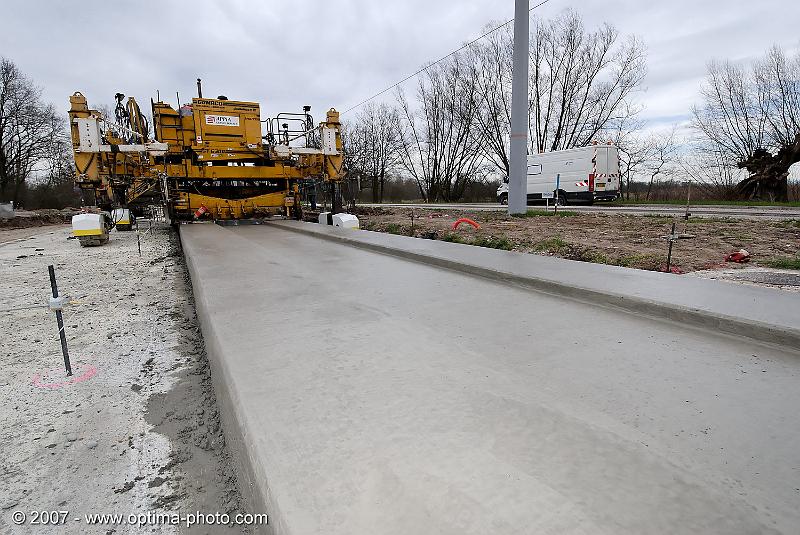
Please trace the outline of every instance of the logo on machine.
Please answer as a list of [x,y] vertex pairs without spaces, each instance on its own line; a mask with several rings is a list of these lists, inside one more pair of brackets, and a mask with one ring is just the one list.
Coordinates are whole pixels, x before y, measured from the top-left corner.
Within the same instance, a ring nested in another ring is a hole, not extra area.
[[220,126],[239,127],[239,116],[218,115],[214,115],[206,114],[205,117],[205,124],[208,125]]

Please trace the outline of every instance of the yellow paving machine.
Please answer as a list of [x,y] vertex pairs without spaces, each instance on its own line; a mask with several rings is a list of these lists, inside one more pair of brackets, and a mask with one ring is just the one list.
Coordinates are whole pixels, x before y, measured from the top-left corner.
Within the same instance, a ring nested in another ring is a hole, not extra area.
[[304,107],[302,113],[284,113],[262,121],[258,103],[229,100],[225,97],[203,98],[199,79],[197,97],[176,109],[164,102],[152,102],[152,129],[134,98],[117,94],[114,116],[89,108],[85,95],[78,93],[71,95],[69,115],[76,170],[76,184],[81,188],[85,202],[110,213],[115,208],[159,204],[165,205],[169,219],[174,223],[199,219],[234,220],[268,217],[274,214],[301,219],[300,185],[308,181],[324,182],[332,189],[332,199],[338,199],[337,189],[342,179],[343,154],[339,114],[334,108],[328,111],[324,122],[316,124],[310,114],[310,107]]

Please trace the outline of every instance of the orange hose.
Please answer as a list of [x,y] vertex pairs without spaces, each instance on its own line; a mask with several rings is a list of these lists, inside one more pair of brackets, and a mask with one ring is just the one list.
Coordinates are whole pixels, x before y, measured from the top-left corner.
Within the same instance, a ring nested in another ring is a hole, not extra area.
[[475,228],[476,229],[480,229],[480,225],[474,221],[468,218],[459,218],[453,225],[451,229],[456,230],[461,223],[465,223],[469,224]]

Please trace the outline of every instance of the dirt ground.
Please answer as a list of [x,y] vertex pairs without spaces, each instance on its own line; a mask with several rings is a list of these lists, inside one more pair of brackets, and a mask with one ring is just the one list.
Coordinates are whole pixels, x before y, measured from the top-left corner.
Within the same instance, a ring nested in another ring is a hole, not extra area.
[[[88,527],[84,514],[143,514],[149,511],[188,513],[237,513],[241,500],[222,433],[208,364],[194,311],[190,285],[175,233],[162,224],[141,235],[142,256],[137,255],[136,232],[112,232],[110,242],[102,247],[81,248],[64,227],[41,227],[37,235],[0,244],[0,335],[2,339],[0,393],[0,533],[248,533],[247,528],[104,525]],[[64,309],[65,326],[74,374],[71,383],[66,379],[54,313],[46,308],[50,292],[47,265],[54,264],[60,290],[75,301]],[[69,511],[64,525],[48,529],[32,527],[35,511]],[[12,513],[21,511],[28,515],[24,525],[13,524]]]
[[[63,224],[48,224],[31,227],[15,228],[4,228],[0,229],[0,244],[2,244],[14,241],[20,241],[44,232],[54,231],[62,229],[67,229],[71,228],[71,225]],[[47,227],[46,229],[42,227]]]
[[32,211],[16,210],[14,218],[0,218],[0,230],[11,229],[18,229],[34,227],[38,227],[46,225],[56,225],[70,223],[71,217],[80,211],[73,208],[65,208],[61,210],[55,209],[45,209]]
[[[474,244],[502,249],[650,270],[665,270],[668,242],[663,237],[670,234],[673,218],[666,216],[646,216],[560,211],[558,217],[541,209],[531,211],[527,217],[511,217],[501,212],[392,208],[359,208],[358,214],[362,229]],[[692,235],[673,244],[672,265],[676,272],[738,268],[745,266],[767,266],[776,259],[796,256],[800,250],[800,220],[777,221],[709,218],[677,219],[676,233]],[[725,256],[743,247],[752,255],[749,264],[725,263]],[[452,230],[453,223],[462,216],[473,220],[482,227],[478,230],[462,223],[457,230]]]

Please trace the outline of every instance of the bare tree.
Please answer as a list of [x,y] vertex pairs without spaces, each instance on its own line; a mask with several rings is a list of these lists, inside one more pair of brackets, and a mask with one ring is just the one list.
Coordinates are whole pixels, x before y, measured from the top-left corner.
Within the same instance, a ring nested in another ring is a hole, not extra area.
[[742,171],[730,161],[722,150],[711,150],[707,147],[701,151],[695,150],[688,153],[679,159],[679,165],[684,173],[698,189],[709,197],[732,200],[737,197],[736,187],[741,178]]
[[[646,72],[644,46],[633,37],[621,41],[617,30],[607,24],[595,32],[587,31],[580,16],[573,11],[568,11],[551,21],[538,21],[531,34],[529,116],[530,152],[538,153],[584,146],[601,137],[614,138],[620,129],[628,126],[639,111],[639,107],[633,104],[633,95],[641,88]],[[510,131],[510,115],[513,35],[509,28],[505,27],[469,48],[469,59],[476,67],[476,132],[481,138],[481,148],[487,160],[504,175],[508,176],[508,143]]]
[[468,49],[466,60],[472,62],[475,67],[476,90],[473,94],[475,101],[471,104],[478,110],[474,117],[475,133],[481,151],[486,160],[505,176],[509,176],[509,141],[511,117],[511,96],[513,36],[508,25],[491,34],[485,39],[474,44]]
[[679,148],[676,138],[677,125],[673,125],[669,131],[646,134],[641,132],[645,122],[633,119],[628,126],[618,130],[613,138],[619,150],[620,160],[620,176],[625,185],[625,191],[620,193],[630,200],[631,182],[637,178],[648,183],[645,199],[649,199],[654,185],[660,178],[674,174],[679,166]]
[[402,137],[400,115],[397,108],[384,104],[377,105],[369,104],[357,116],[353,122],[347,124],[345,128],[346,158],[350,172],[370,180],[372,188],[372,202],[383,202],[384,192],[387,174],[396,170],[400,164]]
[[19,202],[26,180],[30,177],[38,163],[45,157],[51,145],[64,131],[64,125],[53,106],[44,104],[41,100],[41,91],[8,59],[0,58],[0,199]]
[[403,140],[401,158],[403,167],[416,180],[423,198],[429,203],[441,199],[446,201],[459,200],[470,181],[483,177],[484,160],[480,148],[480,141],[474,134],[477,112],[477,87],[475,66],[459,55],[455,55],[447,61],[426,70],[419,82],[417,93],[419,109],[412,109],[404,95],[400,92],[398,96],[403,122]]
[[648,176],[648,186],[644,200],[649,200],[651,195],[654,183],[661,177],[672,175],[676,170],[678,163],[678,146],[675,139],[677,126],[673,126],[668,132],[653,134],[648,138],[646,145],[647,149],[646,151],[647,157],[644,163],[645,170]]
[[530,133],[531,151],[540,153],[587,145],[601,135],[616,129],[615,122],[627,120],[635,108],[629,105],[632,95],[640,89],[646,74],[645,51],[640,41],[632,37],[620,43],[618,30],[606,23],[597,32],[587,32],[580,16],[571,9],[550,22],[539,21],[533,31],[531,39],[531,61]]
[[[626,111],[619,114],[623,118],[615,122],[613,130],[606,133],[618,148],[620,163],[620,197],[624,194],[626,198],[630,200],[631,180],[638,175],[641,167],[647,160],[647,150],[641,132],[646,123],[638,117],[640,107],[626,101]],[[625,186],[624,193],[622,189],[623,182]]]
[[704,104],[693,108],[694,126],[708,142],[704,150],[718,153],[730,163],[747,170],[750,175],[738,184],[737,189],[741,196],[752,199],[786,200],[788,195],[787,180],[790,166],[800,161],[800,53],[789,59],[780,48],[774,47],[760,60],[753,63],[749,68],[738,66],[729,61],[709,63],[708,77],[701,91]]
[[[641,142],[640,138],[632,138],[619,145],[620,169],[620,176],[625,182],[625,189],[624,194],[626,199],[630,200],[631,183],[634,178],[640,174],[642,168],[647,161],[648,157],[648,151],[646,145]],[[624,193],[620,191],[620,196]]]

